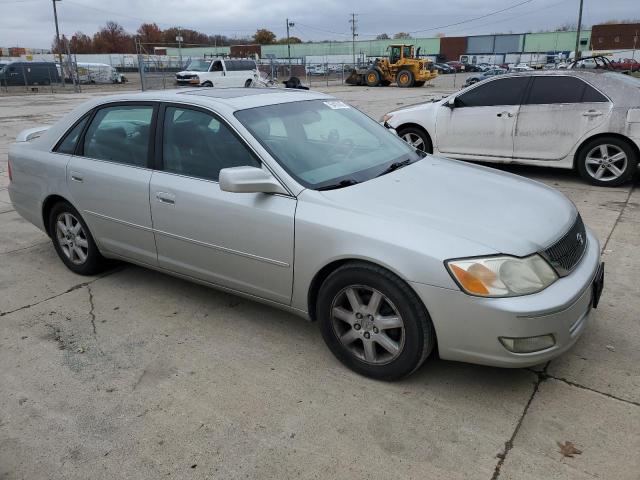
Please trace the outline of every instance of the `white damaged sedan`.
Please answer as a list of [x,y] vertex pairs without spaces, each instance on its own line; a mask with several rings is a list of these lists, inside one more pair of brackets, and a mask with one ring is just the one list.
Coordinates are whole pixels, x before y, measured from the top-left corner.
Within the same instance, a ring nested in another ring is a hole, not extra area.
[[260,301],[318,322],[328,347],[345,365],[362,374],[381,379],[400,378],[416,370],[436,347],[441,358],[507,367],[528,366],[549,360],[570,348],[585,329],[592,309],[597,306],[604,279],[598,242],[569,200],[551,188],[516,176],[429,155],[416,150],[359,111],[336,99],[320,93],[271,89],[202,89],[105,96],[84,104],[52,126],[23,131],[9,150],[10,197],[18,213],[48,234],[61,261],[74,272],[88,276],[105,268],[105,258],[130,262]]

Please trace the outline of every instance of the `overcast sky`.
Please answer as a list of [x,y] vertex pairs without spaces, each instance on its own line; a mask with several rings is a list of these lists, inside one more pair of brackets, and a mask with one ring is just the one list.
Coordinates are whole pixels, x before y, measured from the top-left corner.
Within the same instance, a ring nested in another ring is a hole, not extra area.
[[[356,12],[359,38],[368,39],[380,33],[411,32],[413,36],[433,36],[437,33],[443,33],[447,36],[534,31],[576,22],[579,0],[451,0],[436,2],[421,0],[355,0],[351,2],[332,0],[78,0],[61,0],[57,5],[61,34],[69,35],[79,30],[91,35],[108,20],[115,20],[133,33],[142,22],[155,22],[162,28],[178,25],[211,34],[218,33],[233,37],[253,34],[258,27],[273,30],[279,38],[285,36],[285,17],[296,23],[290,33],[305,40],[350,39],[350,13]],[[19,46],[48,49],[55,33],[51,0],[0,0],[0,46]],[[639,0],[585,0],[583,22],[588,25],[612,19],[627,19],[640,16]],[[473,19],[520,3],[517,7],[478,19]],[[459,22],[466,22],[458,25],[446,26]]]

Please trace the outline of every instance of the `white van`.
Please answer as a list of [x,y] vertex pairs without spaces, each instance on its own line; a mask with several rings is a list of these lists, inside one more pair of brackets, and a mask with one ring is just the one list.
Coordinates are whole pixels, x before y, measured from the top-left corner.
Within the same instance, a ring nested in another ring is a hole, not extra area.
[[[85,63],[77,62],[77,68],[78,76],[80,83],[87,84],[97,84],[120,83],[124,83],[125,79],[123,75],[118,72],[115,68],[107,64],[97,63]],[[66,71],[65,73],[65,77],[70,78]]]
[[176,73],[176,85],[189,85],[193,86],[197,85],[205,87],[250,87],[255,81],[259,80],[259,72],[255,61],[250,59],[241,59],[215,58],[213,59],[193,60],[188,64],[186,70]]

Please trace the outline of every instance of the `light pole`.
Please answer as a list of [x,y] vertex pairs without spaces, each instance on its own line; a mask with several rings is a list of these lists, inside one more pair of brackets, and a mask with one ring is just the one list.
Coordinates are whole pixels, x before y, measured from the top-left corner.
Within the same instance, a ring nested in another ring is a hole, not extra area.
[[583,0],[580,0],[579,9],[577,28],[576,37],[575,52],[575,56],[574,60],[577,62],[579,59],[580,54],[579,50],[580,46],[580,36],[582,20],[583,4]]
[[59,31],[56,3],[56,2],[62,0],[52,0],[53,6],[54,17],[56,34],[56,48],[58,51],[58,57],[60,68],[60,72],[62,83],[64,89],[64,74],[62,58],[61,47],[61,43]]
[[294,27],[295,23],[294,22],[290,22],[288,18],[286,20],[287,46],[288,54],[289,72],[289,76],[291,76],[292,72],[291,52],[290,45],[290,30],[289,32],[290,27]]
[[183,41],[183,38],[182,34],[181,27],[178,27],[178,36],[176,36],[176,40],[178,43],[179,56],[180,68],[183,69],[182,65],[183,61],[182,56],[181,45]]

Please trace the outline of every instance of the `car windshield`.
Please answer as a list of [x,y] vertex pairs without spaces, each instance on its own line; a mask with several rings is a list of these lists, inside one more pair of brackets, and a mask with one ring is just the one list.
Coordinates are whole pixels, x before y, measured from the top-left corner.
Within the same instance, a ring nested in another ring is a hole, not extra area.
[[188,65],[186,69],[186,70],[191,71],[196,71],[205,72],[209,70],[210,63],[209,61],[201,60],[192,60]]
[[393,169],[423,158],[422,154],[382,126],[356,109],[340,101],[331,99],[293,102],[253,108],[235,112],[236,117],[295,180],[307,188],[318,189],[338,188],[369,180]]

